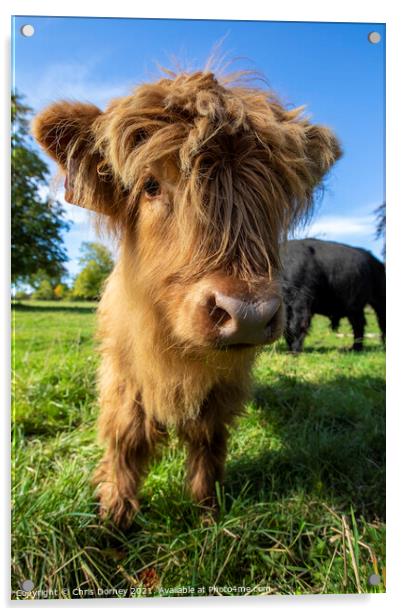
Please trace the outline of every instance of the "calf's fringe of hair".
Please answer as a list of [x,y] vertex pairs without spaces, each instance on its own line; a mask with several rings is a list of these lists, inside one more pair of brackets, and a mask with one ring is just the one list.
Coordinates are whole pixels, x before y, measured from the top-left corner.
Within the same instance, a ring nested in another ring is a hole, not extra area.
[[[140,85],[130,96],[113,100],[104,113],[88,110],[86,123],[80,118],[73,121],[82,123],[81,130],[73,131],[69,120],[61,121],[55,132],[60,143],[71,134],[63,163],[66,169],[74,168],[74,188],[76,201],[107,216],[108,226],[119,234],[126,225],[134,223],[143,184],[154,165],[163,160],[173,162],[178,168],[180,179],[176,192],[174,214],[181,238],[178,249],[193,251],[192,268],[198,263],[199,270],[222,268],[231,263],[237,263],[237,275],[249,276],[278,267],[278,242],[283,239],[289,229],[311,213],[313,192],[327,170],[341,153],[334,135],[328,129],[310,124],[302,115],[302,108],[286,110],[272,93],[241,85],[231,85],[230,76],[219,82],[210,71],[166,77],[153,84]],[[239,73],[234,78],[239,84]]]

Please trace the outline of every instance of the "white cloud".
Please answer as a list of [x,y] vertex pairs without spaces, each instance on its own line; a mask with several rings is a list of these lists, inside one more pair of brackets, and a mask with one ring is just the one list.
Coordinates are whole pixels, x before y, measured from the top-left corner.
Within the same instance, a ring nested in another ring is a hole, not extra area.
[[49,186],[42,185],[38,189],[39,197],[44,200],[50,198],[51,201],[57,201],[62,204],[65,211],[65,219],[67,219],[73,223],[80,225],[89,223],[91,219],[91,213],[86,209],[66,202],[64,198],[64,190],[61,186],[56,188],[51,185]]
[[39,78],[29,83],[26,92],[29,104],[37,111],[53,101],[61,99],[69,99],[92,102],[102,108],[113,98],[128,94],[134,85],[132,81],[128,82],[122,82],[106,81],[95,77],[95,70],[98,60],[86,60],[82,63],[58,63],[48,65]]
[[375,219],[374,215],[356,216],[323,216],[314,221],[304,229],[296,231],[295,236],[300,237],[304,237],[311,236],[324,238],[338,240],[346,236],[373,236],[375,231]]
[[83,207],[78,206],[69,204],[64,201],[64,199],[59,199],[63,206],[65,210],[65,218],[77,225],[88,224],[91,222],[91,213]]
[[49,187],[45,185],[42,185],[38,187],[38,194],[40,198],[42,201],[48,198],[49,196]]
[[84,208],[66,202],[64,198],[64,189],[60,186],[58,187],[52,186],[40,186],[38,190],[39,194],[42,199],[47,199],[56,200],[62,204],[65,211],[65,219],[71,223],[70,229],[64,234],[64,240],[69,259],[66,265],[70,277],[74,277],[81,269],[79,262],[80,256],[80,248],[83,242],[99,242],[107,246],[116,260],[118,249],[115,240],[104,234],[100,236],[97,234],[93,223],[94,219],[94,214],[90,211]]
[[374,208],[365,208],[365,214],[343,215],[331,215],[319,217],[310,224],[296,230],[291,236],[291,238],[299,239],[309,237],[313,237],[324,240],[344,243],[349,245],[362,247],[370,251],[379,258],[382,259],[382,253],[384,241],[381,239],[375,239],[376,221],[374,213],[368,215],[367,211],[373,211]]

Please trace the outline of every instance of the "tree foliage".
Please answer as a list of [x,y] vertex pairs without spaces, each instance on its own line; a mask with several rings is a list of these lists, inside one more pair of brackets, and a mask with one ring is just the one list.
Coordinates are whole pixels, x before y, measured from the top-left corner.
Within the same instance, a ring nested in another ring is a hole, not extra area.
[[107,247],[99,243],[93,242],[84,242],[81,248],[82,256],[79,261],[83,268],[76,278],[73,287],[72,294],[75,299],[95,300],[99,298],[102,290],[103,285],[107,277],[112,271],[114,264],[112,256]]
[[68,298],[70,293],[70,290],[67,284],[63,283],[59,283],[55,286],[54,291],[54,295],[55,299],[59,300],[63,300]]
[[382,203],[375,211],[376,217],[376,232],[375,236],[377,240],[383,238],[384,242],[382,251],[384,259],[385,257],[386,248],[385,245],[386,221],[386,203]]
[[50,280],[46,278],[43,278],[38,287],[32,294],[32,298],[38,300],[51,300],[55,299],[54,289],[53,288]]
[[49,172],[48,167],[36,152],[29,134],[29,117],[32,110],[23,103],[23,97],[16,93],[12,95],[11,114],[12,125],[11,146],[11,170],[12,184],[11,191],[12,213],[11,233],[12,245],[12,283],[27,282],[41,269],[50,276],[59,278],[65,274],[64,263],[68,258],[63,245],[62,234],[69,226],[63,218],[64,211],[61,204],[43,197],[43,189],[47,187]]

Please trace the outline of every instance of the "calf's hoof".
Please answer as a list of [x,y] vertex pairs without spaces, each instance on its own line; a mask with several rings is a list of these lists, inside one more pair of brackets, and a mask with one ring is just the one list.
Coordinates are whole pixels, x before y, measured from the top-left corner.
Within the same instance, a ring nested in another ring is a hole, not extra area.
[[139,509],[139,501],[135,498],[125,498],[120,495],[115,484],[111,482],[104,482],[98,486],[97,493],[99,504],[99,516],[104,521],[110,521],[116,526],[123,530],[128,529],[132,524],[135,516]]
[[220,511],[218,506],[212,508],[212,507],[208,508],[204,507],[200,515],[200,522],[203,527],[214,526],[217,522],[219,517]]
[[220,509],[219,505],[215,496],[213,496],[202,499],[204,500],[198,499],[197,504],[200,510],[200,519],[202,526],[209,526],[214,525],[217,521],[219,517],[220,513]]

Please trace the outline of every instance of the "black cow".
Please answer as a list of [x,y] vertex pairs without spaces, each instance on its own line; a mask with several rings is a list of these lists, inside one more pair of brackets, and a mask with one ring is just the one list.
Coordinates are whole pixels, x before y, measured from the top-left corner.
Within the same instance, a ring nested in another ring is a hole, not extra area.
[[374,309],[382,335],[383,343],[385,339],[385,266],[369,252],[363,249],[339,243],[308,238],[288,241],[282,248],[283,276],[283,291],[287,314],[286,319],[285,339],[291,352],[300,352],[314,313],[330,317],[332,329],[337,330],[341,318],[347,317],[352,325],[354,336],[353,350],[362,351],[365,323],[364,308],[368,303]]

